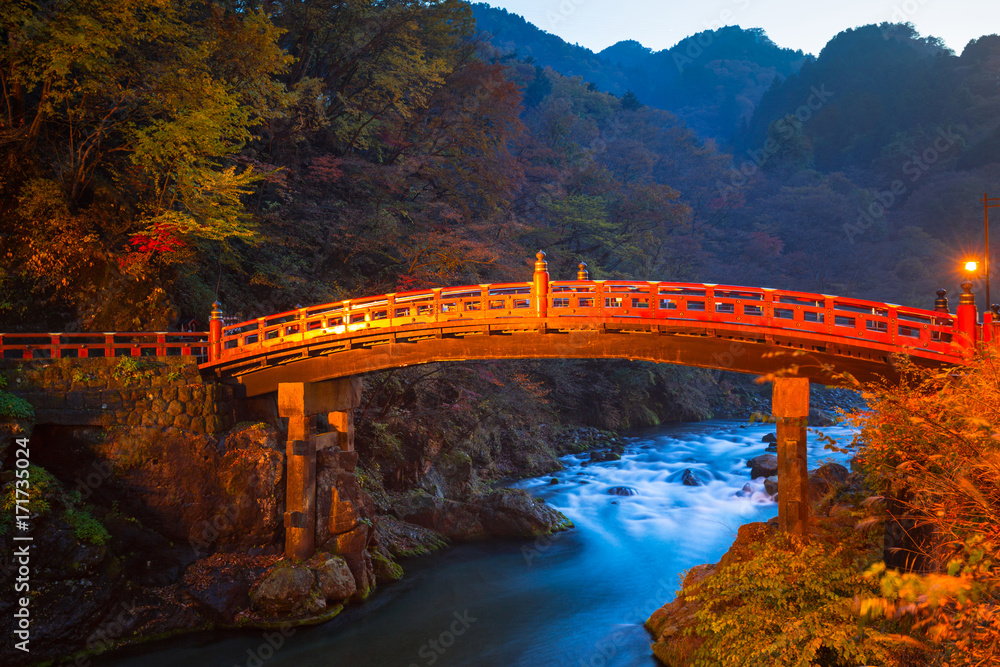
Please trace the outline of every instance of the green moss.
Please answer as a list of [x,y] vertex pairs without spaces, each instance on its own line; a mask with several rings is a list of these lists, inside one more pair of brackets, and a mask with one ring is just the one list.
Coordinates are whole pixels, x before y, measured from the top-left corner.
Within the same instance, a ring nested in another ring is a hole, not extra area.
[[79,368],[75,368],[72,373],[72,382],[75,384],[86,383],[97,379],[95,375],[91,373],[88,373]]
[[140,357],[136,357],[129,356],[119,358],[117,362],[111,371],[113,376],[122,383],[123,386],[131,386],[134,384],[138,384],[144,379],[152,377],[154,374],[153,368],[158,364],[155,362],[147,361]]
[[397,563],[387,558],[380,552],[376,550],[369,550],[372,559],[374,570],[378,579],[384,579],[394,581],[401,579],[404,573],[402,567]]
[[34,410],[32,406],[29,402],[6,391],[0,390],[0,421],[30,420],[34,420]]
[[100,546],[106,544],[110,537],[109,533],[99,521],[91,515],[85,507],[75,508],[70,506],[64,513],[63,518],[74,528],[74,533],[78,540]]

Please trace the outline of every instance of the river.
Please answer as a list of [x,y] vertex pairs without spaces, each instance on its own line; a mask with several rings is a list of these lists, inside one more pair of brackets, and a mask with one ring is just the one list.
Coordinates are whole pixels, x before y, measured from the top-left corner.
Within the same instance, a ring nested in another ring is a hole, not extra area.
[[[574,530],[533,541],[496,541],[456,546],[440,554],[404,562],[405,579],[380,588],[366,604],[354,606],[324,625],[287,631],[217,632],[192,635],[130,648],[92,661],[101,667],[263,667],[572,666],[609,667],[656,665],[642,622],[657,608],[674,597],[682,573],[695,564],[716,561],[729,547],[740,524],[775,517],[778,508],[749,477],[746,460],[764,452],[763,434],[774,432],[774,425],[745,425],[730,421],[710,421],[666,426],[632,435],[620,461],[585,465],[586,455],[563,457],[564,469],[555,475],[523,481],[517,484],[565,513],[577,525]],[[809,460],[812,469],[828,458],[844,463],[845,456],[827,451],[810,431]],[[847,428],[833,427],[822,430],[843,444],[851,439]],[[704,484],[686,487],[680,481],[687,468]],[[613,487],[629,487],[636,495],[609,495]]]

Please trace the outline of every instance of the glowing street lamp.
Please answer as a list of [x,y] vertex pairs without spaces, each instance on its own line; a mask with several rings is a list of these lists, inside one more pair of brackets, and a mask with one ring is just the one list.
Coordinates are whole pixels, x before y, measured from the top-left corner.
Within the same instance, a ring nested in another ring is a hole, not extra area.
[[970,273],[974,274],[977,270],[978,266],[977,262],[973,260],[970,260],[965,263],[965,270]]

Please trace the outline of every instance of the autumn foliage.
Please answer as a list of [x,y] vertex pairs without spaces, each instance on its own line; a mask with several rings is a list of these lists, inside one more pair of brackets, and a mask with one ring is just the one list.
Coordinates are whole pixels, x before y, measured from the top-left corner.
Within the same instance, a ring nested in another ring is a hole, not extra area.
[[871,486],[881,496],[893,499],[908,515],[914,517],[915,549],[925,565],[922,572],[902,573],[875,566],[867,576],[879,584],[879,594],[863,601],[860,611],[869,616],[902,619],[912,624],[912,632],[925,642],[936,665],[984,665],[1000,663],[1000,577],[994,569],[1000,552],[1000,358],[994,348],[987,346],[968,366],[932,372],[912,369],[909,387],[890,388],[871,393],[871,411],[860,434],[862,465]]

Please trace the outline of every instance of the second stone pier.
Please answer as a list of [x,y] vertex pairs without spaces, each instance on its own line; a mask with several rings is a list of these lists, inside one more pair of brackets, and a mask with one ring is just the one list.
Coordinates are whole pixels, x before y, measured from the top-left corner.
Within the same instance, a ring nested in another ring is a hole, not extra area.
[[808,497],[807,428],[809,409],[809,379],[787,377],[774,379],[772,386],[772,412],[777,421],[777,449],[779,528],[783,531],[805,536],[807,532],[809,509]]
[[[361,378],[347,378],[309,383],[278,383],[278,414],[288,420],[286,451],[286,471],[285,556],[290,559],[305,560],[311,557],[315,551],[316,525],[316,450],[334,446],[347,451],[353,450],[353,426],[352,411],[360,402]],[[317,418],[319,414],[327,414],[331,429],[330,433],[316,434]]]

